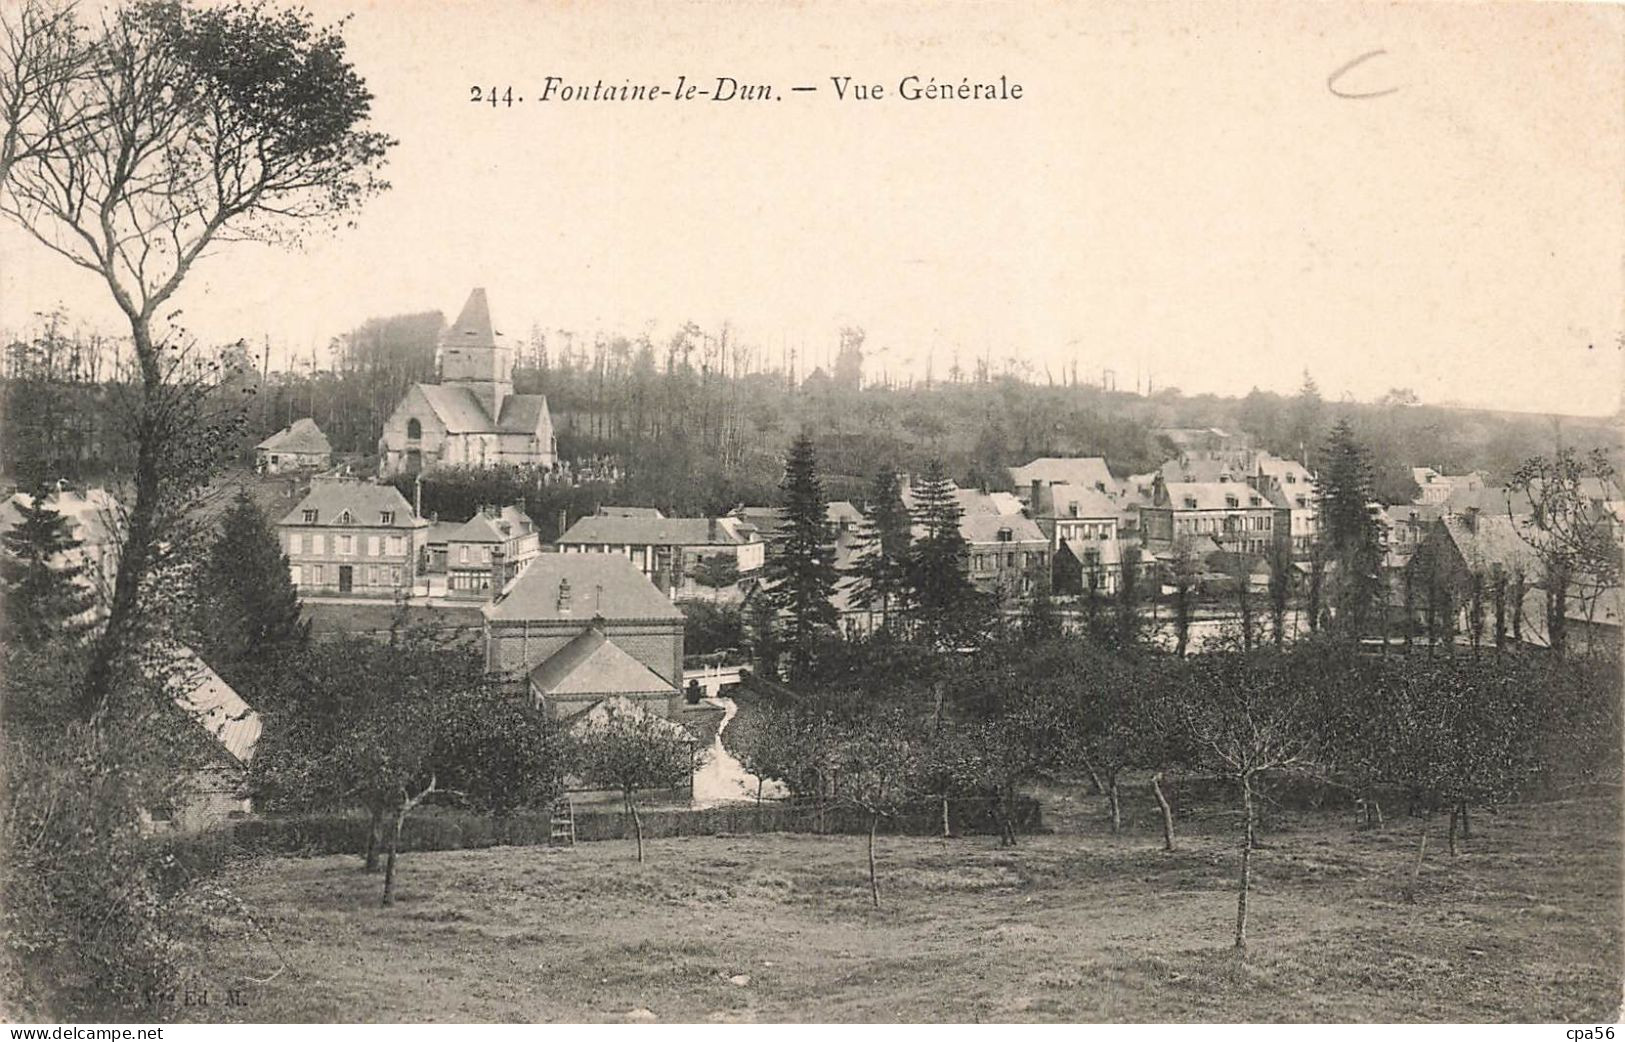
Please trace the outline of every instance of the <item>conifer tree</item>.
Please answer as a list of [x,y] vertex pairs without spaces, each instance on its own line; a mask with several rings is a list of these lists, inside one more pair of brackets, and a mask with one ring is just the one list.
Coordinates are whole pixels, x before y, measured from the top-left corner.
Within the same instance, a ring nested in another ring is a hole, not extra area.
[[1356,440],[1346,418],[1336,423],[1327,441],[1315,486],[1321,539],[1326,560],[1331,566],[1329,598],[1339,628],[1352,637],[1360,635],[1381,591],[1382,531],[1374,512],[1371,470],[1364,447]]
[[82,543],[74,536],[68,519],[50,505],[43,486],[30,497],[18,498],[19,522],[3,536],[5,555],[0,571],[5,591],[5,620],[8,639],[35,648],[57,638],[79,639],[90,627],[85,615],[95,606],[95,594],[85,580],[86,567],[72,556]]
[[860,555],[852,568],[856,580],[854,586],[854,603],[865,609],[879,608],[883,625],[890,626],[895,620],[894,613],[904,610],[908,579],[907,569],[912,542],[912,519],[901,497],[897,473],[889,467],[877,472],[869,490],[867,516],[859,537]]
[[784,629],[784,642],[788,647],[788,680],[804,680],[810,674],[814,644],[836,629],[836,612],[831,599],[836,581],[832,547],[824,539],[827,501],[817,472],[816,457],[811,437],[803,433],[792,442],[781,487],[785,495],[784,517],[764,572],[770,600]]
[[917,627],[916,637],[930,646],[959,640],[974,623],[983,598],[969,581],[966,570],[967,544],[960,530],[961,509],[954,495],[954,487],[940,460],[930,460],[914,487],[913,521],[920,531],[908,558],[908,581]]
[[252,687],[254,675],[305,641],[309,626],[301,617],[301,604],[290,576],[289,563],[265,515],[244,488],[224,515],[202,575],[198,599],[200,653],[231,684]]

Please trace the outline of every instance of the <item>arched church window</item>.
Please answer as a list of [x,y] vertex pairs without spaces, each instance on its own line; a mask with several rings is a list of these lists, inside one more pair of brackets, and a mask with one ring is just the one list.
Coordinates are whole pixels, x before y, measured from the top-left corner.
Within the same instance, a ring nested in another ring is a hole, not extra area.
[[410,440],[421,440],[422,432],[421,422],[416,418],[410,418],[407,424],[407,438]]

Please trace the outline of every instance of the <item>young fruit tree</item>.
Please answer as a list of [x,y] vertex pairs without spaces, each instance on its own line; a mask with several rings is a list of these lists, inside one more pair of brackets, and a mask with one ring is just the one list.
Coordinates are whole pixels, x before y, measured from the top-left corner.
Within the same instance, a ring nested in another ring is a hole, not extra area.
[[846,723],[840,747],[838,800],[865,813],[868,822],[867,843],[868,878],[872,905],[878,909],[880,900],[876,862],[876,836],[881,818],[897,818],[918,796],[917,775],[924,747],[919,723],[909,713],[883,707]]
[[1316,767],[1312,689],[1313,664],[1305,657],[1265,650],[1248,653],[1224,652],[1205,654],[1191,658],[1179,704],[1183,727],[1199,758],[1214,772],[1237,783],[1242,810],[1237,909],[1233,946],[1241,953],[1247,946],[1248,908],[1260,781],[1267,775],[1310,771]]
[[590,785],[619,792],[635,831],[637,861],[644,862],[642,822],[636,802],[639,791],[673,788],[685,783],[699,764],[692,737],[680,725],[636,708],[622,699],[602,704],[589,713],[579,731],[573,758],[576,773]]

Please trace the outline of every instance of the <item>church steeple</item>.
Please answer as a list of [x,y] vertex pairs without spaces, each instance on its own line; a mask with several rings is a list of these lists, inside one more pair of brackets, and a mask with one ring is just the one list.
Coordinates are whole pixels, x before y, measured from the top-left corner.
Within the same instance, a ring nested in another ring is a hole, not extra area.
[[509,348],[496,344],[485,289],[474,288],[456,321],[444,337],[441,350],[441,383],[466,385],[481,402],[494,422],[499,416],[503,400],[513,393],[511,378],[512,359]]

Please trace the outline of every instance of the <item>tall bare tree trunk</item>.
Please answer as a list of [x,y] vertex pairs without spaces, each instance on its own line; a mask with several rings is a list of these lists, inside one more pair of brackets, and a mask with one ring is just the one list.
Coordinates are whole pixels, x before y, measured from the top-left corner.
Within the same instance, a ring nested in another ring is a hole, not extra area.
[[1153,776],[1151,780],[1153,792],[1160,809],[1163,827],[1165,850],[1170,852],[1175,849],[1174,840],[1174,824],[1171,806],[1161,786],[1161,782],[1164,776],[1163,771],[1158,771]]
[[1421,821],[1417,854],[1412,873],[1410,883],[1405,892],[1405,898],[1407,902],[1415,902],[1419,885],[1420,875],[1424,861],[1429,837],[1428,830],[1431,814],[1424,811]]
[[944,795],[941,801],[942,831],[943,838],[952,838],[952,834],[950,820],[950,804],[948,796]]
[[641,819],[631,789],[624,793],[626,809],[631,818],[634,828],[636,847],[636,858],[640,864],[644,862],[643,837],[641,827]]
[[379,851],[381,844],[384,810],[382,806],[376,806],[371,809],[368,833],[368,842],[365,854],[364,872],[376,872],[379,868]]
[[1118,779],[1115,772],[1109,777],[1107,791],[1112,831],[1114,835],[1119,834],[1121,830],[1121,803]]
[[1234,947],[1239,952],[1245,952],[1252,848],[1254,841],[1254,806],[1251,773],[1243,773],[1241,778],[1244,813],[1243,834]]
[[868,858],[869,879],[872,903],[875,908],[879,908],[879,895],[876,868],[875,845],[878,820],[878,814],[871,812],[869,825],[867,854]]
[[394,900],[394,890],[395,868],[400,837],[405,816],[410,806],[404,799],[395,816],[394,825],[389,837],[382,902],[382,906],[391,906]]

